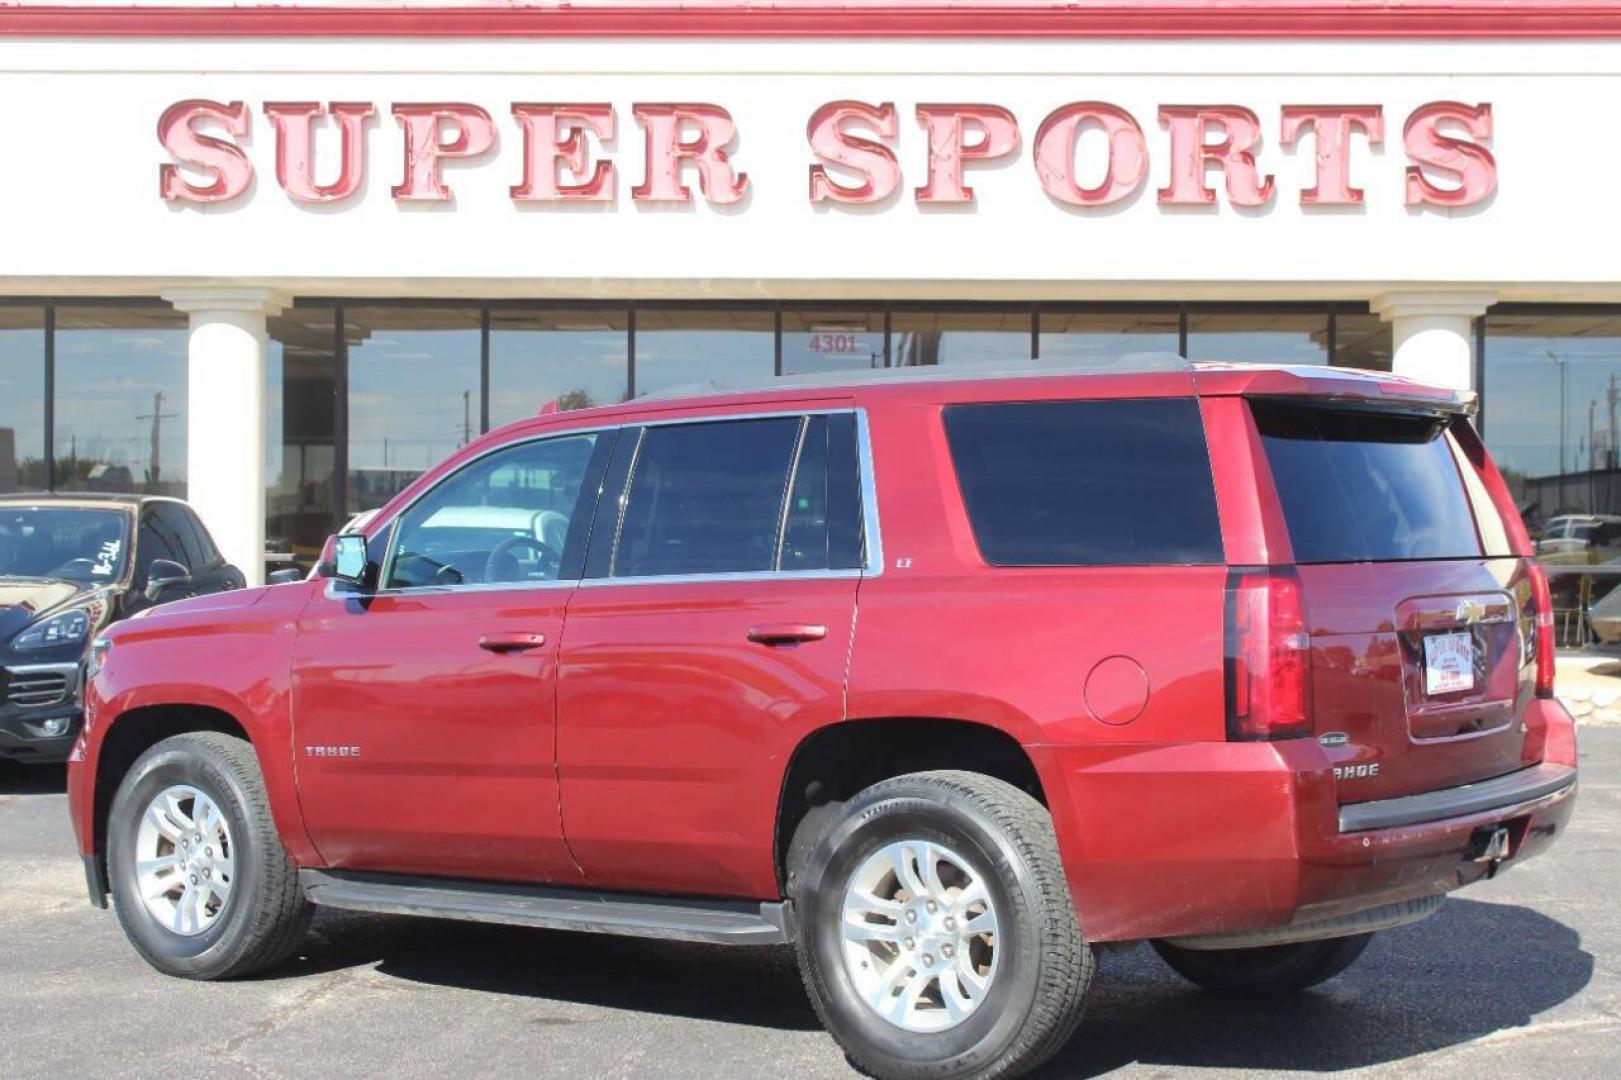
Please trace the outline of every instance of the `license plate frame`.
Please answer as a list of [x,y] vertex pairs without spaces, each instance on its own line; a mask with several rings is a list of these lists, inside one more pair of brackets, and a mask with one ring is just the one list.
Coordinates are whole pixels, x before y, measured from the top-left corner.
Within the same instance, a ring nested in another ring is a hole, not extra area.
[[1474,635],[1466,630],[1426,634],[1423,639],[1424,680],[1426,696],[1439,696],[1468,691],[1475,687],[1475,647]]

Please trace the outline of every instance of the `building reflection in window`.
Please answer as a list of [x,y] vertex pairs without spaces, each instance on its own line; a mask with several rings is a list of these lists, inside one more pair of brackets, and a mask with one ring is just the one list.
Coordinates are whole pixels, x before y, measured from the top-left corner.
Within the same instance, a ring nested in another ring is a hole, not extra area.
[[1331,362],[1337,366],[1382,371],[1391,371],[1393,358],[1393,332],[1391,323],[1377,315],[1367,312],[1351,312],[1341,311],[1335,315],[1334,330],[1334,355]]
[[56,487],[65,490],[136,492],[184,497],[186,493],[187,443],[187,318],[166,304],[84,304],[57,306],[55,346],[56,394],[54,443]]
[[518,309],[499,307],[490,309],[489,419],[492,428],[536,414],[552,403],[561,411],[623,402],[628,395],[629,316],[627,307],[541,306]]
[[635,392],[638,396],[689,384],[713,383],[718,387],[759,385],[772,379],[775,369],[775,315],[770,308],[686,309],[638,306],[636,313],[635,360]]
[[1039,320],[1039,356],[1042,363],[1105,367],[1129,362],[1133,356],[1176,354],[1179,349],[1179,309],[1173,306],[1135,310],[1067,310],[1042,308]]
[[902,367],[945,365],[963,368],[994,367],[1031,362],[1032,311],[1029,307],[987,310],[953,309],[935,311],[898,309],[893,312],[891,324],[891,354],[893,366]]
[[781,346],[782,374],[786,376],[881,368],[885,366],[884,316],[881,310],[842,309],[830,307],[813,309],[788,309],[783,312]]
[[1326,307],[1317,311],[1294,311],[1282,309],[1189,310],[1187,318],[1187,352],[1189,359],[1295,364],[1329,364],[1329,314]]
[[1510,309],[1486,316],[1484,391],[1488,394],[1483,426],[1487,444],[1535,533],[1556,515],[1571,513],[1621,514],[1621,327],[1621,312],[1574,313],[1555,309]]
[[338,527],[335,477],[338,416],[337,358],[335,352],[335,309],[298,306],[268,320],[266,450],[266,570],[271,571],[291,566],[306,570],[314,564],[326,536]]
[[44,309],[42,305],[0,306],[0,493],[44,489],[48,483],[45,465],[44,398]]
[[381,306],[344,308],[344,330],[348,362],[347,509],[349,513],[380,507],[416,477],[480,434],[481,380],[480,313],[476,307]]

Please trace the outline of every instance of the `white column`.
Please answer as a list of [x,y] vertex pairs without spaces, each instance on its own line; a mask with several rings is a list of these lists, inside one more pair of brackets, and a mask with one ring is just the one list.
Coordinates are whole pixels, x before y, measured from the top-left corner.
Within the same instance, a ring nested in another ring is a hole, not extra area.
[[188,497],[227,560],[242,570],[250,586],[263,583],[266,498],[265,467],[267,317],[287,306],[288,298],[274,290],[252,287],[176,288],[163,296],[189,318],[187,433]]
[[1374,297],[1371,309],[1393,325],[1393,373],[1461,390],[1479,390],[1473,384],[1473,323],[1495,300],[1495,294],[1487,291],[1441,291],[1414,290],[1388,292]]

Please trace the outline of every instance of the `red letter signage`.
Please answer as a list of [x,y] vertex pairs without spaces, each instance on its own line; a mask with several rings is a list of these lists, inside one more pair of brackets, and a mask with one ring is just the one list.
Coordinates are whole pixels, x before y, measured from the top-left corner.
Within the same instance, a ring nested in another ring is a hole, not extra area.
[[[915,191],[916,201],[921,205],[974,203],[974,192],[964,184],[964,169],[967,162],[996,160],[1015,152],[1021,139],[1014,114],[1001,106],[966,104],[927,104],[916,106],[917,119],[927,132],[929,148],[927,183]],[[970,125],[979,131],[979,139],[970,145],[965,141]]]
[[[276,128],[276,173],[279,184],[293,201],[308,203],[326,203],[344,199],[359,190],[364,180],[366,158],[365,125],[376,111],[371,103],[333,103],[326,109],[316,102],[266,102],[263,109]],[[338,123],[340,134],[340,169],[335,181],[322,185],[315,181],[314,144],[315,124],[329,113]]]
[[1314,131],[1316,167],[1314,185],[1301,191],[1300,202],[1304,205],[1361,205],[1364,200],[1364,190],[1350,186],[1349,167],[1352,128],[1360,127],[1366,135],[1370,147],[1381,145],[1383,138],[1382,109],[1376,105],[1352,106],[1287,106],[1283,106],[1280,144],[1286,147],[1294,144],[1304,129],[1309,127]]
[[[511,110],[523,130],[523,181],[510,189],[510,197],[518,202],[578,201],[614,201],[615,169],[611,161],[591,162],[587,140],[588,131],[604,144],[614,140],[616,127],[613,107],[609,104],[514,104]],[[565,184],[559,177],[560,168],[566,168],[574,180]]]
[[[1490,196],[1496,187],[1496,165],[1494,156],[1483,145],[1442,133],[1443,124],[1461,127],[1475,140],[1488,140],[1492,134],[1491,105],[1483,104],[1472,107],[1457,102],[1435,102],[1420,107],[1408,119],[1404,129],[1404,145],[1408,158],[1414,163],[1406,168],[1406,206],[1430,205],[1448,207],[1461,207],[1481,202]],[[1425,167],[1441,171],[1457,180],[1456,187],[1440,187],[1425,175]]]
[[[1038,130],[1035,145],[1035,167],[1042,186],[1049,196],[1062,203],[1078,206],[1102,206],[1127,198],[1138,189],[1148,172],[1148,154],[1142,130],[1130,114],[1116,106],[1101,102],[1077,102],[1058,108],[1045,119]],[[1076,178],[1075,164],[1078,139],[1085,127],[1100,127],[1108,139],[1105,174],[1096,186],[1082,187]]]
[[[1260,142],[1260,124],[1255,112],[1239,106],[1222,105],[1214,106],[1160,106],[1159,119],[1170,131],[1170,178],[1168,186],[1157,192],[1160,205],[1210,205],[1216,202],[1215,192],[1205,184],[1205,166],[1213,164],[1223,167],[1229,200],[1234,206],[1259,207],[1270,201],[1273,193],[1272,176],[1260,177],[1253,152]],[[1207,141],[1212,127],[1222,133],[1218,142]]]
[[697,167],[700,189],[710,204],[729,205],[741,201],[747,189],[747,175],[733,170],[727,148],[735,135],[735,126],[729,112],[718,106],[706,104],[634,104],[634,118],[645,130],[646,156],[644,180],[631,191],[635,201],[691,202],[691,191],[681,180],[682,163],[689,161]]
[[[392,111],[403,129],[405,140],[402,182],[392,188],[393,198],[403,201],[448,201],[453,197],[451,189],[442,182],[441,171],[442,159],[474,157],[487,151],[496,143],[495,126],[486,110],[470,104],[421,104],[394,104]],[[457,132],[447,140],[446,127],[453,124]]]
[[[250,130],[250,112],[241,100],[226,104],[190,98],[170,106],[161,116],[157,129],[160,143],[178,163],[160,164],[160,195],[163,200],[203,204],[226,201],[244,193],[252,182],[253,168],[242,149],[236,144],[214,136],[199,133],[194,126],[201,121],[213,121],[235,137],[246,136]],[[189,182],[181,172],[182,167],[211,176],[211,183],[200,185]]]
[[[895,106],[891,103],[874,106],[859,102],[844,100],[829,103],[816,110],[807,125],[807,138],[813,152],[823,163],[810,165],[810,200],[813,204],[824,201],[861,204],[881,202],[897,190],[901,182],[901,172],[895,153],[888,145],[844,131],[846,122],[869,128],[882,139],[893,140],[898,136],[898,120]],[[851,186],[841,184],[827,173],[827,163],[864,176],[862,183]]]

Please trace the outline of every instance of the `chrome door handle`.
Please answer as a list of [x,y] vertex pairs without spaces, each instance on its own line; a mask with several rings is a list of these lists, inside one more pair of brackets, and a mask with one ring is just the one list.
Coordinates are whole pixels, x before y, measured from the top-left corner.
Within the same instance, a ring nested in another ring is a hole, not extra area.
[[747,633],[748,641],[771,646],[800,643],[823,640],[828,635],[826,626],[813,624],[791,623],[762,625],[750,628]]
[[537,633],[502,633],[481,636],[478,643],[481,649],[500,654],[532,650],[543,646],[546,640],[545,635]]

